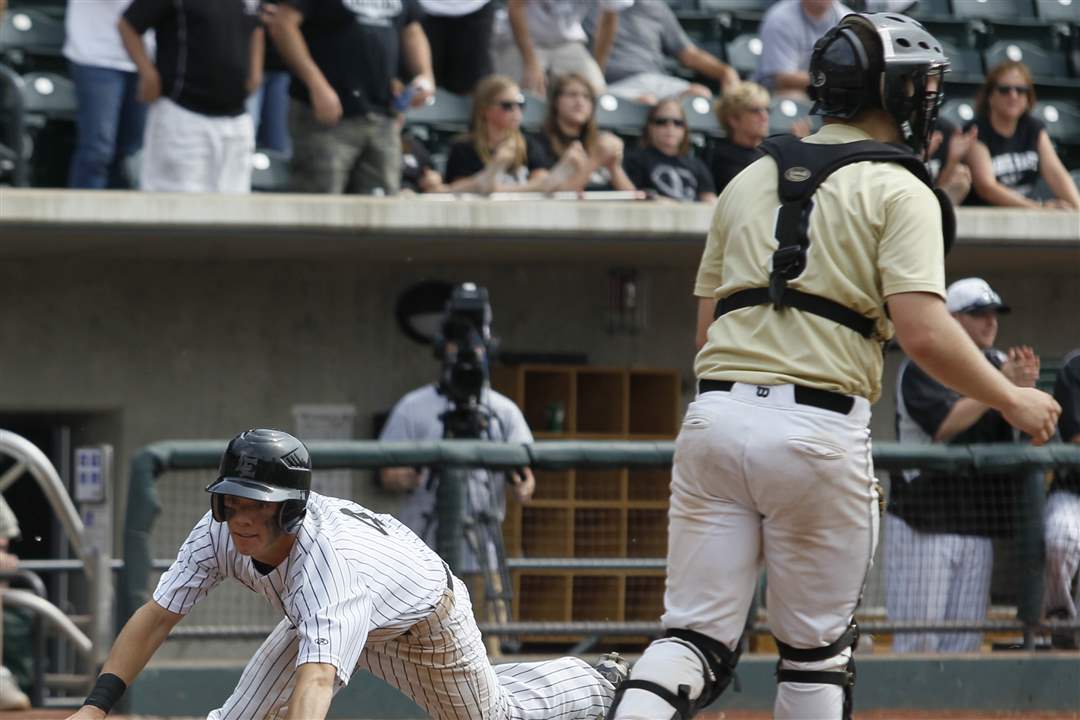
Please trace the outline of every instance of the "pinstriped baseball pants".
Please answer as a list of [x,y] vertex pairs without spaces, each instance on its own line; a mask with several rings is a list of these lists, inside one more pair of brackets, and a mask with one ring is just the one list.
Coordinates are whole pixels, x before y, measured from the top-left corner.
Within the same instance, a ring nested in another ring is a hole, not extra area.
[[1080,569],[1080,495],[1067,491],[1057,491],[1051,493],[1047,501],[1045,511],[1045,536],[1047,552],[1045,605],[1047,611],[1063,610],[1068,618],[1076,618],[1080,609],[1080,585],[1077,581],[1077,574]]
[[[368,671],[409,696],[435,720],[591,720],[601,718],[610,704],[614,689],[611,684],[581,659],[566,657],[544,662],[491,665],[474,619],[466,585],[455,577],[453,593],[447,592],[433,613],[402,634],[383,642],[369,642],[361,655],[356,669]],[[259,720],[285,717],[288,701],[295,686],[298,637],[286,619],[281,622],[264,642],[245,669],[235,690],[222,707],[209,713],[208,720]]]

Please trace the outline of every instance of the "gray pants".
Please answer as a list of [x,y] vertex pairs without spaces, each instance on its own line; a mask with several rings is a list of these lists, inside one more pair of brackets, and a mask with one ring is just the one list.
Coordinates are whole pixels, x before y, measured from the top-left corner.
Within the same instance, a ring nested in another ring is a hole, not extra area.
[[328,127],[318,122],[311,107],[293,99],[290,106],[289,124],[294,146],[290,167],[290,182],[292,191],[329,194],[378,194],[393,195],[399,192],[401,173],[401,144],[397,126],[392,117],[373,113],[364,116],[346,117],[334,126]]

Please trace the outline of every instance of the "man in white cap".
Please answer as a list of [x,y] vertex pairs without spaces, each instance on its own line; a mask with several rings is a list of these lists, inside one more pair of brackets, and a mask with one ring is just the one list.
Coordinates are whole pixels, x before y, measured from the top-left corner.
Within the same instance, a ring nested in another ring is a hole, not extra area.
[[[886,607],[890,622],[931,621],[982,621],[986,616],[993,563],[992,538],[1012,535],[1014,477],[906,470],[893,476],[885,523],[886,542],[885,553]],[[937,382],[907,357],[899,368],[896,389],[897,434],[899,442],[963,444],[1015,441],[1014,431],[998,412],[971,398],[963,397]],[[1034,387],[1039,374],[1039,359],[1029,346],[1011,347],[1007,354],[993,348],[998,329],[998,316],[1011,310],[985,280],[967,277],[948,286],[946,306],[986,357],[1019,387]],[[897,633],[892,644],[895,652],[974,652],[981,646],[980,632],[950,632],[946,633]]]

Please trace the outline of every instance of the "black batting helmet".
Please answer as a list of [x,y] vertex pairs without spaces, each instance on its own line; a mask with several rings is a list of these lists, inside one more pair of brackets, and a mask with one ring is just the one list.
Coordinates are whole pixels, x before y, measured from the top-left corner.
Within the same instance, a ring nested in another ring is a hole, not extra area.
[[[927,146],[943,98],[942,75],[949,69],[949,61],[937,40],[917,20],[894,13],[854,13],[846,16],[814,45],[809,67],[810,83],[809,94],[814,103],[810,113],[849,120],[865,109],[882,109],[893,117],[906,144],[918,153]],[[935,76],[939,79],[935,89],[928,89],[928,79]]]
[[205,489],[211,494],[211,508],[214,520],[224,523],[228,518],[224,501],[225,494],[261,501],[281,503],[278,515],[279,528],[286,533],[297,533],[306,511],[306,502],[311,488],[311,462],[307,448],[300,440],[285,432],[272,429],[251,429],[241,433],[230,441],[221,459],[218,478]]

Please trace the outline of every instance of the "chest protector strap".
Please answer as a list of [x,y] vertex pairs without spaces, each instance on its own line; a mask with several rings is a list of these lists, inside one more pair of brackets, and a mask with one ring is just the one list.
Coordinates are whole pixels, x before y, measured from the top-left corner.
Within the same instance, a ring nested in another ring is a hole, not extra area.
[[778,167],[780,208],[776,229],[778,246],[772,257],[769,285],[737,291],[718,301],[714,318],[738,309],[755,305],[772,304],[775,310],[789,306],[829,319],[850,329],[869,339],[873,337],[875,320],[829,298],[789,288],[787,283],[805,272],[809,242],[809,218],[814,206],[813,195],[830,174],[851,163],[866,161],[893,162],[902,165],[934,191],[941,208],[942,226],[946,253],[955,239],[955,216],[950,199],[939,189],[935,189],[925,165],[906,148],[868,140],[837,144],[809,144],[789,135],[767,138],[759,147],[776,160]]

